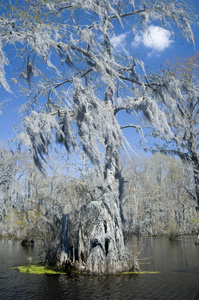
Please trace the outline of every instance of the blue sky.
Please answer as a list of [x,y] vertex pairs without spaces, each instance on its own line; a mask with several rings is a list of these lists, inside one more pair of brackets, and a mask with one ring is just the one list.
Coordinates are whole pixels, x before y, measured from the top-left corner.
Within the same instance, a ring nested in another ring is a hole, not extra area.
[[[127,54],[134,54],[145,63],[146,72],[150,72],[152,68],[153,70],[164,69],[164,64],[167,59],[171,59],[176,56],[182,57],[182,58],[193,54],[199,50],[198,32],[194,31],[196,40],[195,47],[184,39],[179,35],[173,36],[169,31],[154,24],[151,24],[148,31],[142,32],[138,30],[135,34],[131,31],[125,32],[121,29],[118,29],[112,37],[112,42],[116,50],[120,52],[124,51]],[[8,140],[14,137],[15,135],[13,128],[19,121],[18,110],[25,101],[24,97],[13,90],[14,94],[3,92],[3,87],[1,90],[1,101],[7,101],[1,107],[2,113],[0,116],[0,140]],[[125,136],[131,145],[139,140],[139,136],[134,129],[124,129]],[[121,113],[119,116],[119,120],[123,126],[131,122],[130,117]],[[9,77],[14,66],[15,65],[6,67],[8,83],[10,81]]]
[[[161,70],[165,68],[165,64],[167,60],[171,60],[175,57],[185,58],[186,57],[192,55],[199,50],[198,30],[194,30],[195,45],[188,42],[180,34],[173,36],[170,31],[155,25],[151,25],[148,29],[149,30],[144,32],[138,31],[133,37],[131,32],[121,33],[112,37],[112,42],[117,51],[124,51],[124,47],[128,54],[135,53],[144,62],[146,71],[148,73],[153,69],[154,71]],[[133,149],[137,150],[137,145],[136,144],[140,141],[140,137],[136,130],[131,128],[127,128],[123,130],[125,137],[132,147]],[[131,116],[128,116],[125,112],[121,112],[119,116],[119,122],[123,125],[131,124],[132,120]],[[149,143],[149,140],[145,140],[146,143]]]

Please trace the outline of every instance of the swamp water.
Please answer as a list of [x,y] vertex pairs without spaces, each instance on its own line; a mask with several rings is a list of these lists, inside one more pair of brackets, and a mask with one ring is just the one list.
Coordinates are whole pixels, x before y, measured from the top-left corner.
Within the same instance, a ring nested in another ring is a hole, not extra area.
[[61,299],[72,300],[89,300],[100,299],[105,300],[158,299],[191,299],[189,300],[199,299],[199,246],[194,246],[195,236],[186,236],[177,240],[169,241],[167,237],[153,238],[143,238],[141,251],[139,255],[140,262],[140,266],[143,271],[158,271],[161,273],[153,274],[129,275],[110,275],[96,276],[74,275],[70,276],[66,275],[42,275],[21,273],[11,268],[26,264],[29,257],[32,257],[33,261],[38,260],[38,254],[37,241],[34,247],[22,247],[19,240],[4,238],[0,239],[0,299],[3,300],[57,300]]

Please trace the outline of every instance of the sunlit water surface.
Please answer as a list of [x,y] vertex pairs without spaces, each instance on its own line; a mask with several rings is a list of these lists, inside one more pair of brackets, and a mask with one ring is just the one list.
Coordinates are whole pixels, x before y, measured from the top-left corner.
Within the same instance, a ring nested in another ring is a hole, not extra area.
[[159,274],[127,275],[90,276],[80,275],[71,276],[63,275],[46,275],[22,274],[11,268],[16,266],[25,265],[29,256],[38,261],[38,243],[33,247],[22,247],[19,240],[0,238],[0,299],[3,300],[24,300],[40,300],[79,299],[84,300],[97,299],[110,300],[145,299],[191,299],[189,300],[199,299],[199,248],[194,245],[195,236],[187,236],[171,242],[168,238],[144,238],[142,241],[142,248],[139,256],[141,269],[145,271],[159,271]]

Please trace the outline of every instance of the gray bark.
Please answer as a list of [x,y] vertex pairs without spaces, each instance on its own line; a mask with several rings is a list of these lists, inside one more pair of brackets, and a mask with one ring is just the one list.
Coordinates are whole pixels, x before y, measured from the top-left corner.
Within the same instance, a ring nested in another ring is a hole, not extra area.
[[47,254],[46,257],[46,263],[51,265],[55,265],[64,266],[70,261],[71,254],[71,250],[70,229],[70,215],[68,214],[63,214],[61,219],[59,222],[58,229],[56,237],[55,244],[52,249],[49,249]]
[[83,207],[81,216],[81,220],[79,229],[78,250],[80,269],[88,272],[97,273],[114,273],[129,269],[130,268],[125,250],[120,210],[118,186],[117,181],[113,182],[111,188],[96,190],[95,199]]

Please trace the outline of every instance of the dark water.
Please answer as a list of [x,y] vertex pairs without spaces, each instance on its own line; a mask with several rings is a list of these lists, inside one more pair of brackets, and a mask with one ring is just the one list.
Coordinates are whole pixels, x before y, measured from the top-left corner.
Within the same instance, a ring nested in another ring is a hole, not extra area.
[[75,300],[82,299],[88,300],[93,299],[114,300],[147,299],[199,299],[199,248],[194,245],[195,236],[186,236],[179,240],[170,242],[167,238],[144,238],[142,242],[142,250],[139,256],[142,270],[149,271],[160,271],[160,274],[126,275],[102,276],[88,276],[78,275],[70,277],[66,275],[46,275],[22,274],[10,268],[12,267],[26,264],[26,259],[30,256],[37,260],[37,244],[33,247],[23,248],[17,240],[11,239],[0,239],[0,299],[3,300],[24,300],[41,300],[48,300],[71,299]]

